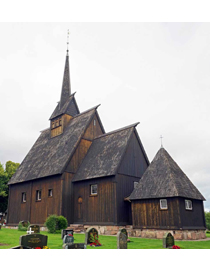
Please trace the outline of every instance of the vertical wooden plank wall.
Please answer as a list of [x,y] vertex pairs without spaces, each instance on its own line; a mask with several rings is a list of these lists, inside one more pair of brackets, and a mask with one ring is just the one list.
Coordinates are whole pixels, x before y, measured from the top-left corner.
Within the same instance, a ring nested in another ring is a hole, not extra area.
[[[116,184],[112,177],[105,177],[101,179],[94,179],[83,181],[74,182],[74,208],[75,206],[74,215],[74,224],[78,223],[95,224],[112,225],[117,223],[116,212]],[[94,196],[94,195],[91,196],[90,188],[92,184],[97,184],[98,188],[98,194]]]
[[136,228],[146,228],[169,229],[180,229],[181,227],[181,223],[179,207],[179,199],[177,198],[167,198],[168,204],[168,209],[166,210],[161,210],[160,207],[160,199],[156,199],[136,200],[132,201],[132,213],[133,227]]

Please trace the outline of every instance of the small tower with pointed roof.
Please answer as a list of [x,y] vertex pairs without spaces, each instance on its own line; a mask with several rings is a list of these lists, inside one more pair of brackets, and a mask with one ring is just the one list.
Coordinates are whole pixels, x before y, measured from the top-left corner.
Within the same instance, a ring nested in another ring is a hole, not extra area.
[[51,124],[50,122],[51,132],[51,138],[52,138],[61,134],[62,134],[65,128],[73,117],[78,114],[79,114],[79,108],[78,108],[74,95],[76,94],[71,94],[70,74],[69,67],[69,61],[68,48],[66,58],[64,71],[63,80],[60,99],[53,113],[50,118]]
[[205,221],[203,203],[205,199],[199,191],[164,148],[161,146],[153,160],[143,175],[138,184],[132,192],[128,199],[132,202],[132,208],[133,228],[149,229],[153,228],[165,230],[205,230],[206,226]]

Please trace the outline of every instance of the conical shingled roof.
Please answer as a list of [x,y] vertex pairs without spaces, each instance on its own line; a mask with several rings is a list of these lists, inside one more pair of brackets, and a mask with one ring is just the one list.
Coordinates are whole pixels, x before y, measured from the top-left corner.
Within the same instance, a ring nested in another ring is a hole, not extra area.
[[192,199],[205,200],[205,199],[202,195],[176,163],[164,148],[161,148],[157,153],[155,157],[143,175],[138,184],[131,194],[128,199],[132,200],[139,199],[164,198],[171,197],[183,197]]

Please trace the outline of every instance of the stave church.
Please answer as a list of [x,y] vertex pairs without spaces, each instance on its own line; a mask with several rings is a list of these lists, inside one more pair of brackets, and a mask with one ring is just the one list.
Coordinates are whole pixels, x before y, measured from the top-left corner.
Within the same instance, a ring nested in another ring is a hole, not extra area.
[[24,220],[34,224],[44,225],[47,217],[53,214],[62,215],[66,217],[71,228],[80,233],[90,226],[97,226],[99,233],[115,235],[121,226],[126,227],[130,236],[160,238],[169,230],[173,232],[176,239],[198,239],[205,238],[205,232],[206,228],[203,203],[205,199],[164,148],[160,148],[152,162],[150,163],[140,138],[136,129],[137,123],[106,133],[98,112],[98,105],[86,111],[80,112],[74,95],[71,91],[69,60],[69,54],[67,49],[60,100],[49,119],[50,123],[49,128],[43,131],[9,182],[9,196],[7,224],[11,226],[17,226],[20,221]]

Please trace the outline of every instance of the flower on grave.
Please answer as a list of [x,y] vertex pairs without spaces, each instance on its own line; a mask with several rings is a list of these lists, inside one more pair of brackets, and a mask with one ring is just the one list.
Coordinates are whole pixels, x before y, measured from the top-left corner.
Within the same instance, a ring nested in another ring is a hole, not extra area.
[[91,242],[90,245],[91,246],[101,246],[101,244],[99,240],[98,239],[98,235],[95,233],[96,234],[90,233],[90,236],[89,241]]
[[37,247],[34,249],[41,249],[41,247]]
[[171,248],[174,249],[180,249],[180,247],[176,245],[175,245]]
[[51,249],[49,247],[45,246],[43,246],[43,249]]
[[73,238],[73,235],[72,234],[68,234],[68,236],[72,236]]

